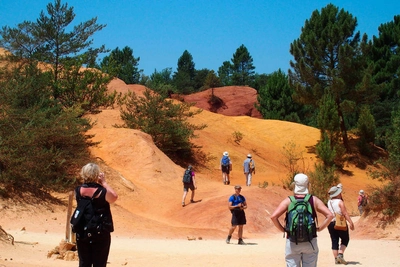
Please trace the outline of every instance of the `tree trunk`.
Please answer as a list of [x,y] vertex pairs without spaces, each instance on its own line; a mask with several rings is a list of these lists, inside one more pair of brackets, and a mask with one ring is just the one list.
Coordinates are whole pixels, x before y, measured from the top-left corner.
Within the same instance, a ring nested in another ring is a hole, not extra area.
[[347,153],[351,153],[351,151],[347,134],[347,130],[344,121],[343,114],[340,108],[338,109],[338,113],[340,120],[340,127],[342,135],[343,143],[343,144],[345,148]]

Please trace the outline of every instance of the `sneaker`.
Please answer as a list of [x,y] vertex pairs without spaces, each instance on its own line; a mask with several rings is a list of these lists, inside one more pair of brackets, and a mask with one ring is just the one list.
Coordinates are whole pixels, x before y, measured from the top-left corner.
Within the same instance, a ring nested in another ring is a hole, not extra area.
[[238,242],[239,245],[246,245],[246,243],[241,239],[239,239]]
[[337,263],[338,264],[342,264],[347,265],[347,263],[344,259],[342,254],[341,256],[340,253],[336,259]]
[[185,207],[185,202],[182,202],[182,207]]
[[230,241],[231,237],[229,235],[226,240],[226,243],[229,244],[230,244]]
[[230,185],[230,181],[226,181],[228,182],[225,184]]
[[335,259],[335,264],[340,264],[336,256]]
[[191,203],[195,203],[195,201],[194,200],[190,200]]

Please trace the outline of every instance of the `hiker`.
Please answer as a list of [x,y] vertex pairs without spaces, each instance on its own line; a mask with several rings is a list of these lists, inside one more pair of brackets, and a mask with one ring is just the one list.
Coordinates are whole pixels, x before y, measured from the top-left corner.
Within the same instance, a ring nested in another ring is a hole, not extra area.
[[246,245],[246,244],[243,240],[243,227],[246,223],[245,209],[247,208],[247,203],[245,197],[240,194],[242,188],[239,184],[234,187],[236,193],[229,197],[228,204],[229,202],[228,207],[231,212],[232,216],[231,221],[231,227],[229,230],[228,237],[227,235],[226,243],[229,244],[233,233],[235,231],[236,227],[240,227],[238,229],[238,244],[241,245]]
[[[110,208],[110,204],[115,202],[118,197],[117,193],[107,184],[104,173],[100,171],[99,165],[92,163],[87,163],[81,170],[80,174],[83,180],[83,185],[76,188],[77,192],[82,196],[93,197],[93,206],[96,211],[102,210],[104,215],[100,234],[96,234],[92,236],[85,237],[78,232],[76,240],[79,260],[79,266],[106,266],[109,254],[111,239],[111,232],[113,232],[113,222]],[[99,187],[101,190],[95,197],[93,195]],[[79,197],[76,195],[77,203],[79,203]]]
[[230,157],[229,159],[229,154],[226,150],[224,153],[223,151],[223,157],[221,158],[220,165],[221,166],[223,183],[226,185],[229,185],[230,183],[230,175],[229,177],[230,172],[232,169],[232,163]]
[[365,193],[364,190],[361,189],[359,192],[358,201],[357,199],[358,205],[357,203],[358,207],[358,208],[360,215],[361,216],[364,210],[364,208],[367,204],[368,200],[368,198]]
[[[312,267],[317,266],[318,254],[319,251],[317,241],[317,236],[316,232],[319,232],[326,228],[332,219],[333,215],[321,200],[315,196],[311,196],[309,199],[309,203],[311,204],[313,216],[316,220],[317,212],[321,213],[325,218],[323,222],[316,227],[316,231],[310,242],[300,242],[298,243],[290,241],[288,232],[287,235],[285,253],[286,266],[295,267],[295,266]],[[294,182],[291,184],[294,185],[294,195],[295,199],[304,199],[309,194],[308,185],[309,184],[307,175],[300,173],[294,176]],[[272,214],[270,218],[277,229],[284,233],[286,232],[285,228],[278,219],[287,211],[291,202],[289,197],[283,200]]]
[[[336,219],[334,216],[328,227],[330,235],[332,245],[332,249],[333,255],[335,259],[335,264],[347,264],[343,257],[344,252],[348,245],[349,241],[349,235],[348,226],[345,231],[341,230],[335,230],[335,223]],[[329,209],[334,215],[337,214],[344,216],[349,225],[351,230],[354,230],[354,225],[347,211],[344,203],[342,199],[342,187],[333,186],[329,191],[330,201],[329,199],[327,205]],[[342,241],[339,248],[339,238]]]
[[190,175],[189,179],[185,181],[185,176],[184,174],[183,187],[183,191],[182,203],[182,207],[185,207],[185,200],[189,189],[191,190],[191,194],[190,203],[195,203],[194,198],[196,188],[197,189],[195,177],[195,171],[194,173],[193,168],[190,164],[185,172],[188,171],[189,175]]
[[255,174],[255,164],[251,154],[248,154],[246,159],[244,160],[243,167],[245,177],[246,185],[246,186],[250,186],[252,181],[252,174]]

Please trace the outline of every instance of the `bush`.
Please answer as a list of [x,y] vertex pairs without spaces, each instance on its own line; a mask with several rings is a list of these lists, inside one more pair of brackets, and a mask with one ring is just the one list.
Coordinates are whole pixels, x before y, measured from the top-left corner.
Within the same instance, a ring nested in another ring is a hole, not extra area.
[[142,97],[138,97],[134,92],[129,91],[125,98],[120,99],[119,103],[121,107],[120,111],[122,120],[126,123],[123,125],[115,125],[118,127],[126,127],[134,129],[138,129],[150,135],[153,139],[155,145],[175,162],[180,164],[184,160],[192,155],[197,147],[190,142],[191,138],[195,138],[194,130],[200,130],[206,128],[205,124],[199,125],[195,125],[188,122],[187,119],[193,117],[203,111],[199,109],[192,111],[191,108],[194,104],[184,102],[176,105],[172,100],[168,100],[147,88]]
[[232,133],[233,139],[234,137],[234,142],[238,144],[240,144],[240,143],[244,136],[241,132],[237,131],[236,131]]
[[[305,160],[304,161],[303,151],[293,142],[288,142],[283,148],[283,149],[282,153],[285,159],[282,163],[287,170],[288,172],[286,178],[283,182],[284,189],[285,188],[290,188],[293,181],[294,176],[298,173],[305,173],[306,171]],[[299,166],[298,162],[300,161],[301,162],[303,166]]]
[[392,114],[392,130],[387,135],[386,145],[388,149],[389,157],[378,161],[377,168],[374,170],[369,170],[369,176],[384,183],[380,186],[374,188],[369,200],[370,200],[367,209],[377,212],[381,212],[386,222],[394,222],[400,215],[400,111],[397,111]]
[[216,95],[212,94],[209,98],[208,102],[210,105],[211,106],[210,109],[211,112],[217,112],[218,110],[219,109],[225,105],[224,101]]
[[316,164],[314,171],[309,173],[310,183],[310,187],[312,194],[317,196],[319,198],[326,204],[329,198],[328,192],[331,187],[338,184],[339,180],[339,175],[335,174],[336,168],[333,166],[328,168],[321,164]]
[[0,182],[7,191],[29,192],[37,195],[50,190],[63,190],[75,182],[75,172],[78,167],[89,158],[88,146],[93,145],[84,133],[91,128],[90,122],[81,117],[82,110],[78,108],[65,109],[55,100],[51,96],[51,90],[49,90],[49,78],[47,74],[41,72],[34,66],[26,66],[21,69],[15,69],[11,72],[3,72],[0,95],[0,144]]

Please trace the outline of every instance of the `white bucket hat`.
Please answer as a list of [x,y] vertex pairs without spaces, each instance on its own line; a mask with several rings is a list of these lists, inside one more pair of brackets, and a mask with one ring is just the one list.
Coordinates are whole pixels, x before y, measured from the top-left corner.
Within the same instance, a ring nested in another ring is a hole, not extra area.
[[223,156],[229,156],[229,154],[226,150],[224,153],[223,151]]
[[294,181],[292,184],[292,185],[294,184],[294,194],[307,194],[309,193],[308,188],[309,181],[308,180],[308,176],[302,173],[301,173],[294,175]]

